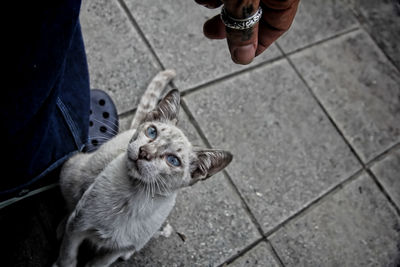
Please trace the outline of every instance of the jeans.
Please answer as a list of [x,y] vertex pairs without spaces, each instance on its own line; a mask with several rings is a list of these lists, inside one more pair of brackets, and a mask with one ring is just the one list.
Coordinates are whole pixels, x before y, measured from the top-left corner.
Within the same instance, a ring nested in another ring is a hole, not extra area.
[[80,0],[53,0],[49,1],[27,1],[23,4],[19,1],[10,1],[12,6],[6,9],[10,12],[15,12],[16,19],[9,22],[7,37],[7,53],[10,58],[6,63],[7,67],[4,92],[6,96],[1,97],[0,113],[2,120],[1,126],[2,140],[2,153],[5,158],[2,162],[2,174],[0,180],[0,196],[16,194],[22,190],[26,191],[60,165],[74,153],[83,149],[87,139],[90,103],[90,91],[88,70],[83,40],[79,22]]

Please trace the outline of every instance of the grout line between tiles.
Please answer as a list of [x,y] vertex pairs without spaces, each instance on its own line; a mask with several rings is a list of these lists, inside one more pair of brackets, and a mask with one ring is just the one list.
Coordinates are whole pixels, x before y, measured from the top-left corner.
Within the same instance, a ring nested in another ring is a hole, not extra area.
[[379,189],[383,194],[391,205],[392,205],[396,212],[399,217],[400,217],[400,209],[393,200],[382,184],[380,182],[376,176],[372,171],[372,170],[368,168],[366,171],[371,177]]
[[182,92],[182,95],[185,96],[202,89],[211,85],[216,84],[223,81],[228,80],[236,76],[246,73],[250,72],[253,70],[257,69],[262,68],[262,67],[284,59],[284,55],[279,55],[278,57],[268,60],[259,63],[241,70],[235,71],[226,75],[213,79],[215,80],[208,81],[206,82],[187,89]]
[[[326,38],[315,42],[296,49],[292,51],[286,53],[283,55],[289,56],[303,51],[310,48],[317,46],[326,42],[328,42],[337,38],[339,38],[345,35],[350,34],[360,29],[360,27],[358,26],[356,26],[345,31],[338,33]],[[279,40],[277,41],[277,45],[278,47]],[[281,53],[283,50],[282,48]]]
[[[261,68],[265,66],[286,58],[281,49],[281,54],[275,58],[270,59],[247,68],[240,70],[201,84],[195,86],[191,88],[185,90],[181,90],[181,96],[183,97],[197,91],[207,87],[214,84],[227,80],[241,74],[247,73],[253,70]],[[159,66],[162,70],[166,69],[157,54],[148,40],[130,11],[125,2],[125,0],[116,0],[119,4],[125,13],[132,25],[139,35],[149,50],[151,54],[156,61]],[[360,27],[356,27],[346,31],[305,46],[288,53],[285,55],[290,55],[295,54],[302,51],[325,42],[349,33],[356,31]],[[121,118],[122,117],[128,116],[134,113],[135,109],[126,111],[120,114]],[[172,82],[173,87],[178,88],[173,84]],[[277,44],[273,44],[277,46]]]
[[342,32],[329,37],[307,45],[287,53],[283,53],[283,50],[279,48],[278,43],[275,44],[278,48],[282,54],[275,58],[259,63],[255,65],[226,75],[204,83],[195,86],[187,89],[182,92],[182,96],[190,95],[190,94],[215,84],[228,80],[232,78],[252,71],[274,63],[278,61],[283,60],[287,56],[293,55],[313,47],[324,43],[340,37],[354,32],[360,29],[358,26]]
[[271,242],[266,238],[265,237],[265,242],[267,243],[270,248],[272,254],[275,259],[279,264],[282,267],[284,267],[285,266],[282,260],[279,256],[279,255],[274,247],[273,248],[272,242]]
[[[360,156],[347,139],[344,134],[325,108],[306,81],[288,55],[284,52],[282,48],[277,44],[278,48],[284,56],[292,68],[301,80],[308,90],[311,95],[320,107],[323,112],[328,119],[351,151],[358,161],[364,171],[370,173],[367,164],[364,163]],[[400,217],[400,209],[395,204],[388,193],[385,189],[380,183],[376,177],[373,179],[380,190],[386,197],[388,201],[393,207],[396,211]]]
[[132,25],[139,35],[149,50],[151,54],[154,58],[159,66],[162,70],[165,70],[165,68],[163,64],[153,48],[151,44],[146,37],[144,33],[141,29],[139,25],[133,16],[126,4],[124,0],[117,0],[117,1],[126,14],[128,18]]
[[400,150],[400,143],[397,143],[393,145],[392,146],[385,150],[380,154],[375,157],[368,162],[366,164],[366,168],[371,168],[373,165],[382,160],[391,154],[395,151]]
[[272,255],[275,260],[281,267],[285,267],[285,266],[282,261],[279,257],[272,245],[265,237],[262,237],[253,242],[237,253],[224,261],[222,264],[216,265],[219,267],[223,267],[229,265],[237,260],[242,257],[258,245],[264,241],[267,245],[269,251]]
[[123,112],[122,113],[118,115],[119,119],[120,120],[128,117],[134,115],[137,109],[137,107],[135,107],[127,111]]
[[[236,193],[241,201],[242,206],[258,231],[261,236],[264,236],[261,225],[259,223],[255,217],[240,191],[239,190],[234,183],[232,179],[225,169],[224,171],[223,169],[223,173],[228,182],[228,183],[231,187]],[[204,143],[205,143],[208,148],[212,148],[211,144],[210,143],[206,137],[204,133],[195,119],[189,108],[184,100],[181,100],[181,105],[187,115],[189,119],[189,120],[196,130],[200,136],[200,137]]]
[[[358,178],[364,172],[370,175],[373,180],[378,180],[373,173],[368,167],[360,169],[348,178],[341,182],[321,196],[310,203],[302,209],[297,212],[275,227],[266,233],[265,236],[268,238],[277,231],[285,225],[296,218],[303,215],[306,211],[318,206],[324,199],[330,195],[335,194],[339,190]],[[400,146],[400,143],[393,146],[387,150],[382,153],[374,159],[381,158],[393,151]],[[375,181],[378,187],[382,187],[379,182]],[[386,197],[391,197],[384,193]],[[395,208],[396,206],[392,203]]]
[[346,179],[341,182],[333,187],[323,194],[309,203],[301,209],[295,213],[290,216],[285,220],[274,227],[265,234],[266,238],[269,238],[280,229],[286,225],[287,224],[299,217],[305,215],[306,212],[317,207],[328,197],[334,194],[344,187],[348,184],[360,177],[361,175],[364,171],[363,169],[359,169],[359,170]]
[[[289,217],[285,220],[264,234],[263,233],[264,239],[270,246],[273,254],[282,266],[284,266],[283,262],[280,258],[279,255],[273,246],[269,238],[287,224],[299,217],[303,216],[309,211],[317,207],[322,204],[325,199],[335,194],[343,188],[357,179],[364,173],[367,173],[374,181],[377,185],[380,190],[382,190],[382,186],[379,182],[376,177],[373,173],[369,168],[362,168],[340,183],[333,187],[318,198],[314,200],[297,212]],[[239,253],[226,261],[227,265],[243,255],[249,250],[255,246],[251,246],[248,250],[244,250]],[[375,158],[381,158],[397,148],[400,144],[397,144],[385,151]],[[388,195],[383,190],[383,194],[387,197],[389,202],[393,205],[397,213],[399,214],[397,207]]]
[[247,246],[243,249],[241,250],[236,254],[232,256],[226,260],[221,264],[217,265],[218,267],[222,267],[228,265],[236,260],[245,254],[256,246],[260,243],[264,241],[265,240],[264,237],[261,237]]
[[[200,137],[204,143],[205,143],[208,148],[212,148],[212,146],[206,137],[200,126],[195,119],[189,108],[184,100],[181,100],[181,105],[187,115],[189,119],[189,120],[196,130],[200,136]],[[253,222],[254,222],[255,219],[256,222],[255,224],[261,235],[263,235],[262,232],[261,227],[257,221],[256,221],[254,215],[251,213],[250,209],[245,201],[243,197],[229,175],[226,171],[227,170],[223,170],[223,172],[225,176],[231,185],[234,189],[234,190],[238,195],[243,203],[245,209],[250,213],[249,215]]]
[[398,215],[399,217],[400,215],[400,208],[395,202],[385,188],[378,178],[372,170],[372,168],[375,164],[384,159],[399,149],[400,149],[400,143],[397,143],[387,149],[377,156],[375,157],[367,163],[365,164],[365,168],[367,172],[372,178],[378,187],[386,197],[391,204],[392,204]]
[[260,235],[264,237],[265,237],[264,232],[261,225],[256,218],[251,209],[247,203],[244,197],[233,181],[231,177],[228,173],[228,172],[224,170],[225,177],[227,178],[228,182],[232,188],[236,193],[240,199],[242,203],[242,205],[246,212],[249,217],[257,229]]
[[321,109],[324,114],[328,119],[337,132],[341,137],[346,144],[354,155],[361,165],[363,165],[361,158],[355,150],[351,145],[338,126],[331,116],[310,87],[304,77],[303,77],[290,58],[283,50],[279,45],[277,45],[286,59],[289,64],[300,79],[306,87],[309,92],[318,105]]
[[[242,206],[246,212],[248,216],[254,225],[257,229],[259,233],[262,237],[265,237],[261,226],[254,215],[251,210],[240,191],[235,184],[230,176],[226,170],[223,170],[223,173],[228,182],[228,183],[239,198],[241,202]],[[207,147],[212,148],[212,146],[206,137],[200,126],[195,119],[193,115],[185,102],[182,98],[181,103],[182,109],[184,110],[190,122],[194,127],[198,133],[203,142],[205,143]]]
[[[282,261],[277,253],[270,243],[263,231],[262,227],[251,210],[244,197],[233,181],[228,172],[224,169],[223,173],[229,184],[234,191],[235,191],[241,202],[241,204],[248,216],[264,240],[270,245],[272,254],[277,261],[283,266],[284,266]],[[200,126],[195,119],[189,108],[183,99],[181,102],[182,107],[187,115],[190,121],[195,128],[198,133],[205,144],[210,148],[212,148],[210,143],[201,129]],[[247,248],[236,254],[226,261],[225,264],[229,264],[244,254],[260,242],[256,242],[248,247]]]
[[190,122],[194,127],[202,140],[208,148],[210,148],[212,147],[210,143],[206,137],[204,133],[201,129],[199,124],[198,124],[190,110],[187,105],[185,100],[181,98],[181,106],[182,108],[185,112]]
[[386,58],[399,73],[400,73],[400,66],[397,66],[390,56],[383,50],[371,33],[367,30],[362,21],[367,21],[367,20],[363,15],[359,13],[353,8],[351,8],[351,13],[352,11],[353,15],[359,24],[361,29],[368,35],[377,47],[384,55]]

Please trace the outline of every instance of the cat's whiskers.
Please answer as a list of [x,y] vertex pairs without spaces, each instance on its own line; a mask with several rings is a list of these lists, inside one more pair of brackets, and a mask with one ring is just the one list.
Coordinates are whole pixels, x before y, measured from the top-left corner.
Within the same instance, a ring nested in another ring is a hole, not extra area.
[[144,201],[142,203],[141,207],[139,209],[139,213],[141,213],[147,205],[148,200],[148,196],[147,191],[148,193],[148,188],[147,183],[146,183],[141,180],[139,180],[139,185],[140,191],[144,193]]
[[155,182],[155,184],[157,188],[158,192],[162,192],[162,191],[158,182],[157,176],[158,177],[157,175],[154,180]]
[[[91,152],[95,150],[101,145],[105,143],[109,140],[109,138],[102,136],[91,136],[93,137],[88,137],[86,147],[87,147],[86,152]],[[95,140],[97,141],[96,144],[94,144],[90,141],[92,141]]]
[[85,152],[88,153],[89,153],[96,150],[96,147],[92,145],[93,146],[87,146],[87,148]]
[[152,194],[152,198],[153,200],[155,195],[156,189],[156,181],[153,177],[152,179],[152,185],[153,189]]
[[152,177],[150,184],[151,192],[150,190],[151,194],[150,197],[151,197],[150,199],[151,203],[150,207],[153,207],[154,197],[154,192],[155,188],[154,185],[154,181]]
[[147,189],[147,195],[146,193],[147,198],[147,202],[151,205],[152,208],[153,204],[153,195],[154,197],[153,190],[153,181],[151,180],[149,181],[144,183]]
[[[117,128],[118,128],[118,125],[109,119],[104,119],[107,123],[111,124]],[[107,125],[104,122],[97,119],[93,118],[93,120],[101,124]],[[112,132],[110,133],[118,134],[118,132],[113,129],[109,128],[106,128]]]
[[89,141],[94,140],[107,141],[111,138],[109,138],[102,136],[95,136],[91,137],[88,137],[87,141],[88,140]]
[[158,175],[157,175],[156,179],[157,183],[163,188],[160,191],[160,193],[164,193],[168,194],[172,193],[170,191],[170,189],[168,185],[164,180],[162,176]]
[[[104,118],[103,116],[104,121],[110,122],[111,123],[115,126],[117,126],[117,125],[114,121],[119,118],[116,118],[118,117],[112,116],[110,114],[109,118]],[[101,123],[102,123],[102,122],[94,118],[93,119],[95,120]]]
[[151,209],[152,208],[154,203],[153,204],[154,200],[154,183],[153,178],[150,183],[150,193],[149,200]]

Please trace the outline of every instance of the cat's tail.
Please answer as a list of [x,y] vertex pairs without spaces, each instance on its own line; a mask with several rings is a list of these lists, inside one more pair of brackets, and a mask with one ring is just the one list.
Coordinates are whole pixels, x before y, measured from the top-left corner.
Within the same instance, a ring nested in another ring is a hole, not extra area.
[[136,129],[140,124],[143,120],[148,112],[152,111],[157,105],[162,93],[164,89],[171,80],[176,76],[176,72],[172,69],[168,69],[158,73],[152,80],[148,86],[144,94],[141,99],[136,112],[133,120],[130,127],[132,129]]

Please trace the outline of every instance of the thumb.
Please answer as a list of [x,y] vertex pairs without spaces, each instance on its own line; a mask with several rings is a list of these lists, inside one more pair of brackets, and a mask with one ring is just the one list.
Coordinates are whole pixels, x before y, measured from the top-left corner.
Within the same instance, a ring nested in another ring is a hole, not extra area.
[[[242,64],[247,64],[251,63],[255,56],[256,51],[258,42],[258,23],[252,27],[247,29],[241,30],[233,29],[225,26],[226,35],[229,49],[232,59],[235,63]],[[250,17],[257,12],[259,5],[259,0],[227,0],[223,2],[228,16],[229,16],[235,19],[245,19]]]

